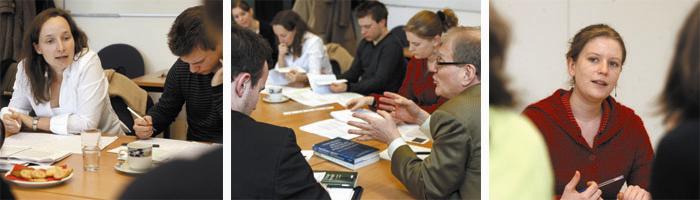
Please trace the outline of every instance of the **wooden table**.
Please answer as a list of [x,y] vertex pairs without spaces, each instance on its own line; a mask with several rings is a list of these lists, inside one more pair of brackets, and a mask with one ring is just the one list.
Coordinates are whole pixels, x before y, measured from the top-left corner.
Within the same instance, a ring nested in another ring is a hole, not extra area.
[[161,70],[155,73],[146,74],[142,76],[131,79],[133,81],[138,85],[145,90],[149,92],[163,92],[164,85],[166,78],[168,70],[168,69],[164,70]]
[[[314,144],[330,139],[318,135],[300,130],[299,127],[318,121],[331,118],[330,112],[345,109],[337,103],[332,110],[326,110],[303,113],[284,116],[282,112],[306,109],[312,108],[298,103],[291,100],[283,103],[275,104],[266,103],[261,100],[263,95],[260,96],[256,110],[250,115],[258,121],[264,122],[280,126],[291,128],[295,131],[297,142],[301,149],[306,150],[310,150]],[[391,162],[386,160],[381,159],[376,163],[358,169],[359,177],[358,184],[364,188],[362,199],[414,199],[400,181],[394,177],[391,171]],[[338,171],[353,171],[319,157],[315,156],[308,162],[314,171],[323,171],[327,170]],[[377,148],[381,150],[386,149],[388,145],[377,141],[358,141],[357,142]],[[419,146],[431,147],[432,143]]]
[[121,173],[112,168],[117,164],[117,155],[106,151],[117,147],[123,143],[127,143],[136,140],[136,137],[126,136],[120,136],[116,141],[104,148],[101,152],[99,164],[100,168],[97,172],[88,172],[83,170],[82,155],[72,154],[55,165],[61,165],[65,164],[74,169],[72,178],[66,182],[57,186],[45,188],[25,188],[16,186],[11,183],[11,189],[16,199],[112,199],[116,199],[121,195],[122,191],[133,180],[134,176]]

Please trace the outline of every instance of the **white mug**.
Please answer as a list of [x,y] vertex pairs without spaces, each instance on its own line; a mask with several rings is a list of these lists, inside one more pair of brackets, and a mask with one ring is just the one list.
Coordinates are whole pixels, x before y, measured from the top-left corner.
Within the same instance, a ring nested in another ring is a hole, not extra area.
[[267,86],[266,89],[268,93],[268,100],[273,101],[275,102],[283,100],[282,87],[276,86]]
[[127,149],[120,151],[119,155],[122,155],[124,151],[126,151],[127,159],[127,163],[130,169],[140,171],[146,170],[152,167],[152,144],[140,142],[132,142],[127,145]]

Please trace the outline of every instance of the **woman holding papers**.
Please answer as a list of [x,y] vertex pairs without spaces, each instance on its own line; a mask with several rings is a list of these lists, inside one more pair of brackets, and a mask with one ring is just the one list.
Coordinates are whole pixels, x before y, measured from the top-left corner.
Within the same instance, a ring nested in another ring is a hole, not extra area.
[[[570,90],[559,89],[550,96],[536,103],[530,105],[522,112],[533,121],[544,137],[550,154],[555,177],[555,192],[563,199],[597,199],[596,195],[605,199],[616,198],[626,180],[628,188],[620,193],[625,197],[636,196],[642,199],[649,199],[649,194],[645,189],[649,187],[651,166],[653,155],[649,137],[639,116],[631,109],[619,103],[610,95],[616,87],[626,56],[625,45],[619,33],[608,25],[597,24],[586,27],[578,32],[571,41],[569,50],[566,55],[568,72],[573,86]],[[625,181],[618,181],[607,186],[598,188],[598,183],[620,176],[624,176]]]
[[[96,53],[88,49],[86,35],[77,27],[70,14],[60,9],[48,9],[37,15],[27,32],[23,42],[22,59],[18,65],[13,95],[7,107],[0,111],[8,136],[23,130],[37,132],[50,132],[58,134],[78,133],[86,129],[99,128],[106,134],[111,135],[122,134],[125,126],[121,123],[112,109],[108,94],[108,83],[103,73],[100,61]],[[28,115],[31,111],[35,113],[35,117]]]
[[[406,36],[409,42],[409,50],[414,55],[408,63],[405,77],[398,94],[413,101],[417,104],[424,110],[431,113],[447,100],[435,94],[435,84],[432,75],[428,70],[428,65],[435,62],[435,57],[433,53],[440,43],[441,35],[450,28],[458,25],[458,19],[451,9],[444,9],[444,10],[433,12],[425,10],[421,11],[412,17],[408,22],[405,27]],[[382,94],[372,94],[370,96],[353,99],[348,103],[351,110],[357,109],[367,105],[372,105],[376,106]]]
[[298,14],[290,10],[278,12],[271,22],[273,30],[278,40],[279,46],[277,47],[279,52],[277,63],[275,66],[277,72],[284,73],[287,80],[291,83],[303,83],[307,82],[308,78],[306,74],[332,74],[332,68],[327,54],[322,39],[310,32],[308,25],[304,22]]

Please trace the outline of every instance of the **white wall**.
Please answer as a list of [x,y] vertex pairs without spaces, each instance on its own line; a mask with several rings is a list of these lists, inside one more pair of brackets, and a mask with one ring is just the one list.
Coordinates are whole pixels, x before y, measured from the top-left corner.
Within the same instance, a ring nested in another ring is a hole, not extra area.
[[588,25],[599,23],[605,23],[616,29],[623,37],[627,50],[627,59],[619,80],[616,100],[631,108],[641,117],[655,147],[664,132],[661,116],[654,114],[658,107],[657,101],[666,77],[678,31],[688,13],[697,0],[677,0],[673,1],[657,0],[492,0],[491,5],[510,23],[512,40],[507,58],[506,68],[512,81],[509,86],[518,94],[520,104],[516,109],[521,110],[527,105],[550,95],[558,88],[569,88],[564,55],[568,48],[568,42],[577,31]]
[[387,7],[389,15],[387,21],[387,26],[390,30],[394,27],[405,24],[411,17],[420,11],[423,10],[437,11],[445,8],[449,8],[453,10],[459,19],[459,24],[466,26],[481,26],[480,15],[480,0],[432,0],[428,1],[422,0],[381,0]]
[[[133,46],[140,52],[144,59],[146,73],[151,73],[170,68],[177,58],[170,51],[167,45],[167,34],[176,16],[187,8],[201,4],[201,0],[84,0],[56,0],[57,7],[63,7],[75,14],[74,18],[79,26],[87,35],[89,39],[89,45],[92,50],[97,51],[111,44],[124,43]],[[129,14],[164,15],[159,17],[87,17],[82,14]]]

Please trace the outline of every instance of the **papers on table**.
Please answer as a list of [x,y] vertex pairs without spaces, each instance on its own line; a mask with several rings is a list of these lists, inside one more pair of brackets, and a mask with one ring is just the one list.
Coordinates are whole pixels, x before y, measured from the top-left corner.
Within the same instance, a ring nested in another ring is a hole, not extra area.
[[[82,150],[81,137],[78,135],[61,135],[42,133],[27,133],[23,132],[6,138],[3,146],[0,152],[0,157],[36,163],[44,165],[49,165],[58,161],[59,161],[73,153],[78,154],[82,154]],[[118,138],[115,136],[101,136],[99,145],[100,149],[103,149]]]
[[[431,149],[424,147],[417,146],[411,145],[407,145],[415,152],[431,152]],[[388,154],[388,148],[384,150],[379,154],[379,155],[381,159],[387,160],[391,160],[391,159]],[[430,155],[428,154],[417,154],[417,157],[421,158],[419,159],[424,159]]]
[[295,66],[291,66],[293,67],[278,67],[274,69],[272,69],[280,73],[288,73],[292,71],[292,70],[296,70],[298,72],[302,73],[306,73],[306,72],[303,68]]
[[304,156],[307,162],[312,158],[314,153],[313,150],[301,150],[302,155]]
[[[42,133],[30,133],[22,132],[15,135],[13,135],[5,139],[4,145],[13,146],[25,146],[27,147],[43,149],[55,151],[66,151],[77,154],[82,154],[82,144],[80,135],[62,135]],[[117,136],[101,136],[99,144],[100,149],[103,149],[117,139]]]
[[[152,157],[153,161],[158,162],[164,162],[176,158],[193,159],[206,152],[219,144],[211,144],[189,141],[178,140],[159,138],[152,138],[144,140],[138,140],[138,142],[148,143],[153,144],[158,144],[159,146],[152,149]],[[122,146],[112,149],[107,152],[111,153],[119,153],[120,149],[125,149],[126,147],[122,145]]]
[[308,79],[312,90],[316,93],[321,94],[330,94],[332,93],[330,89],[330,83],[336,81],[336,76],[333,74],[307,74]]
[[352,139],[359,136],[353,134],[349,134],[348,131],[351,127],[345,123],[341,121],[334,119],[327,119],[320,121],[316,122],[300,127],[301,130],[304,131],[315,134],[332,139],[333,138],[340,137],[346,139]]
[[267,85],[273,85],[284,86],[290,83],[285,74],[290,72],[291,70],[295,70],[302,73],[306,73],[306,72],[303,68],[297,67],[286,67],[284,68],[277,68],[270,70],[269,69],[268,78],[266,84]]
[[346,107],[348,100],[355,98],[362,97],[362,95],[355,93],[348,93],[350,92],[343,93],[339,93],[319,94],[315,92],[308,88],[292,88],[286,87],[282,89],[284,95],[301,104],[312,107],[315,107],[328,104],[338,103]]

